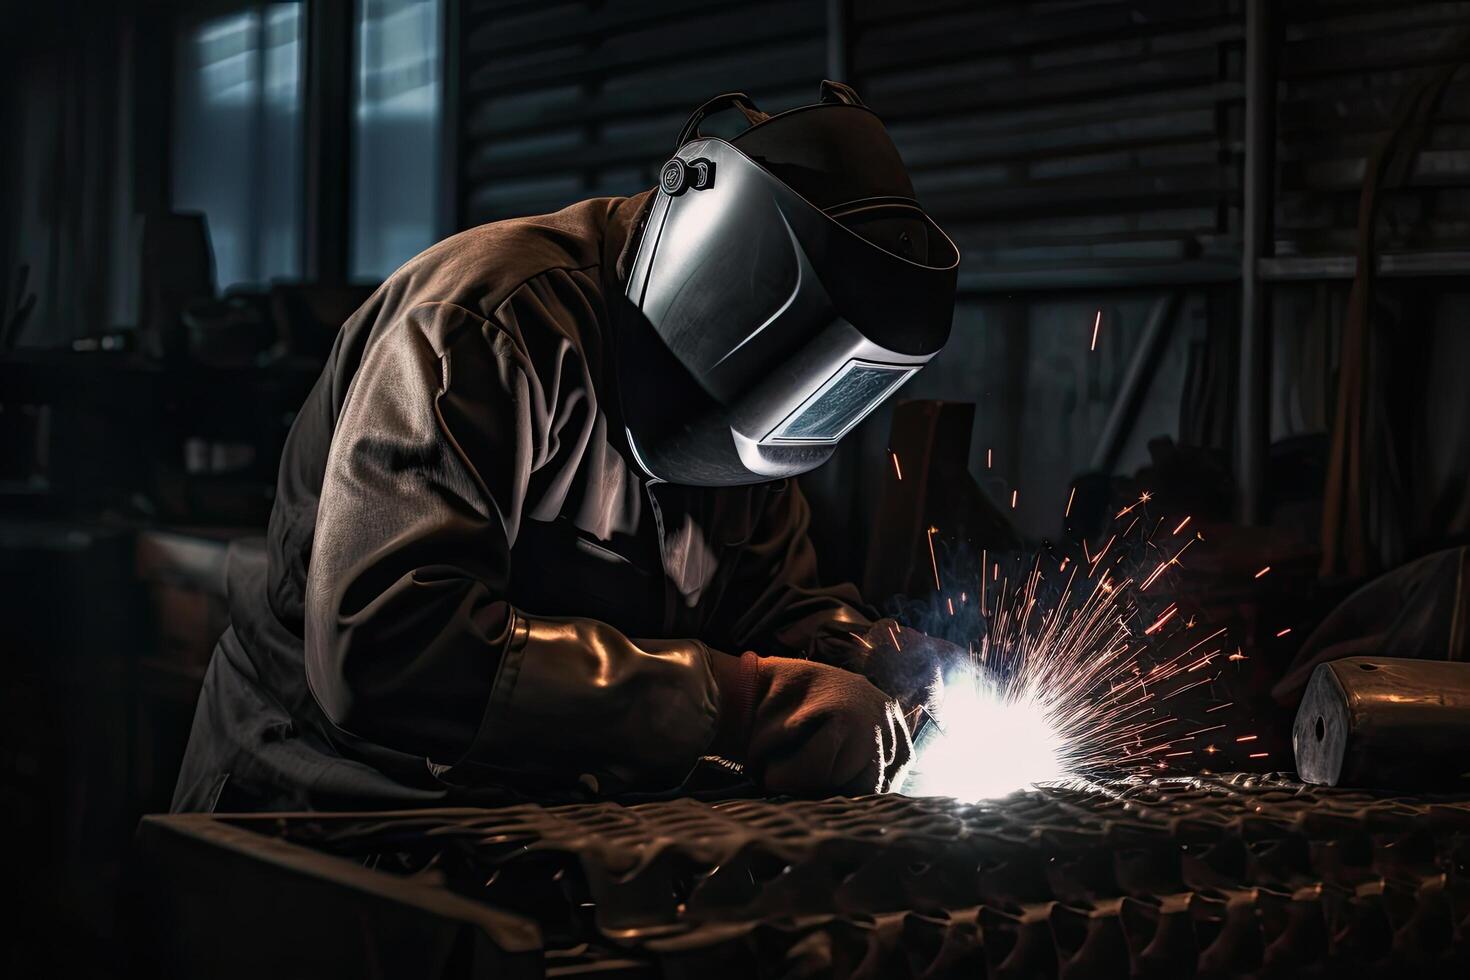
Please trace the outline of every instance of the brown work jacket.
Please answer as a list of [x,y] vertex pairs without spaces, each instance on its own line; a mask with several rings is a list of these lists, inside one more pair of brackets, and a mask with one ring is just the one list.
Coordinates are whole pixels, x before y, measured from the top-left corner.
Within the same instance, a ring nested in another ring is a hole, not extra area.
[[658,377],[617,378],[611,365],[626,272],[648,202],[648,195],[587,201],[552,215],[488,224],[447,239],[404,265],[347,321],[286,442],[266,545],[258,556],[237,548],[229,572],[232,625],[213,655],[174,801],[175,810],[374,807],[523,796],[554,798],[679,786],[714,737],[719,705],[711,659],[745,651],[835,659],[870,615],[851,586],[818,587],[805,500],[794,482],[710,490],[657,483],[635,468],[619,417],[617,384],[658,385]]

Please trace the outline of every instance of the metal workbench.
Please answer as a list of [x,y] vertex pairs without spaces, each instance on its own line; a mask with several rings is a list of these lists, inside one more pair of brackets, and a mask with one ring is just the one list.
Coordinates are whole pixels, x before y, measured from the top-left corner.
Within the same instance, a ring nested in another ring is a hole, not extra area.
[[160,816],[143,820],[137,843],[140,968],[170,976],[635,976],[1048,977],[1405,976],[1470,976],[1470,799],[1391,797],[1303,786],[1284,777],[1235,775],[1160,779],[1030,791],[978,804],[894,796],[818,801],[732,800],[435,810],[390,813]]

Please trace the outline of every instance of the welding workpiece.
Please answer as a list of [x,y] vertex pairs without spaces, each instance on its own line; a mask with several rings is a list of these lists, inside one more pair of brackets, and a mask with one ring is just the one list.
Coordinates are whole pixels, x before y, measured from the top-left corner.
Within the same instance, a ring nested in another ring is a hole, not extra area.
[[1352,657],[1321,664],[1313,672],[1294,720],[1293,743],[1298,773],[1303,781],[1320,785],[1371,788],[1427,789],[1470,786],[1470,763],[1465,750],[1470,744],[1470,663],[1390,658]]

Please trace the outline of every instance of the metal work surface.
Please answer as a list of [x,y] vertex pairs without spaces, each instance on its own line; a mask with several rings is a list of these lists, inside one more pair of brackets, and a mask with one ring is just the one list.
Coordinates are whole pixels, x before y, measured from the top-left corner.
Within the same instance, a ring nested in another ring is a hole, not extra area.
[[971,977],[1398,976],[1411,966],[1425,975],[1470,976],[1470,803],[1463,798],[1391,798],[1305,786],[1284,778],[1239,775],[1110,783],[1087,790],[1045,788],[979,804],[895,796],[804,802],[676,800],[628,807],[605,804],[410,813],[199,818],[220,821],[442,888],[539,924],[547,974],[648,969],[652,975],[751,976]]

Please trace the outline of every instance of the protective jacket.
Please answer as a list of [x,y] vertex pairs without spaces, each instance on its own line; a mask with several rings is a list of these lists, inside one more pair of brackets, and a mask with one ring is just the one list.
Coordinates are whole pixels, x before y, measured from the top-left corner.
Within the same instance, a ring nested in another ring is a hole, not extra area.
[[[625,440],[613,354],[630,253],[650,203],[646,195],[584,202],[553,215],[494,223],[451,237],[405,265],[345,324],[285,446],[266,546],[257,559],[238,554],[228,571],[232,625],[219,642],[209,668],[174,801],[174,810],[383,807],[513,798],[566,798],[677,786],[716,737],[721,676],[742,651],[840,661],[872,617],[851,586],[821,588],[807,530],[809,510],[795,482],[706,489],[658,483],[639,472]],[[658,377],[622,378],[623,384],[658,386]]]

